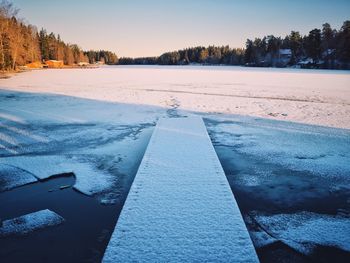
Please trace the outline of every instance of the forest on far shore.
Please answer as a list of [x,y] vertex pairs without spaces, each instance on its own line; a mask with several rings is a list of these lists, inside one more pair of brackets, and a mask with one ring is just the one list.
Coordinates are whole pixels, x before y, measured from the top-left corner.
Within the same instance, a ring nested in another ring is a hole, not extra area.
[[310,31],[308,35],[303,36],[297,31],[293,31],[284,38],[270,35],[252,40],[247,39],[245,49],[239,48],[231,48],[227,46],[216,47],[216,46],[189,48],[165,53],[158,57],[132,58],[120,58],[118,64],[142,64],[165,65],[183,65],[196,63],[200,64],[215,65],[240,65],[262,67],[276,67],[299,66],[305,68],[350,69],[350,21],[345,21],[339,30],[333,29],[329,23],[323,24],[322,29],[314,29]]
[[83,51],[78,45],[66,43],[62,41],[60,36],[53,33],[47,33],[45,29],[38,31],[36,27],[32,25],[28,25],[21,20],[17,16],[18,11],[11,2],[4,0],[0,2],[0,71],[10,71],[15,70],[20,66],[24,66],[30,63],[51,60],[63,61],[64,65],[74,65],[82,62],[89,63],[94,63],[100,61],[107,64],[116,64],[118,60],[117,56],[113,52],[101,50],[97,51]]
[[283,38],[270,35],[252,40],[248,39],[245,48],[231,48],[227,45],[225,46],[193,47],[171,52],[167,52],[157,57],[128,58],[124,57],[118,59],[117,55],[111,51],[99,50],[84,51],[76,44],[65,43],[60,36],[53,33],[47,33],[45,29],[37,30],[35,26],[24,23],[17,15],[18,11],[9,0],[1,0],[0,5],[0,71],[11,71],[31,63],[40,63],[50,60],[62,61],[63,65],[75,65],[81,63],[103,63],[111,65],[182,65],[193,64],[216,65],[240,65],[260,67],[293,67],[339,69],[350,69],[350,21],[345,21],[339,30],[332,28],[330,24],[326,23],[322,25],[322,29],[314,29],[304,36],[297,31],[293,31]]

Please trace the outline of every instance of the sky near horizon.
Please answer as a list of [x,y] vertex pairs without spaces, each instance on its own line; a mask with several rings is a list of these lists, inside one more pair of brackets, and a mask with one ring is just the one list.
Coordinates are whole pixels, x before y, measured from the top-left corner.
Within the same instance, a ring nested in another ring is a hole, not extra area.
[[15,0],[11,1],[20,9],[19,16],[39,28],[44,27],[49,32],[59,33],[65,42],[76,43],[85,50],[92,49],[104,49],[116,52],[119,57],[126,56],[134,57],[145,56],[156,56],[166,52],[199,45],[229,45],[233,47],[244,47],[247,38],[263,37],[265,35],[285,36],[292,30],[296,30],[306,35],[312,28],[321,28],[323,23],[328,22],[333,27],[339,30],[344,20],[350,20],[350,0],[335,0],[331,1],[321,0],[296,0],[292,1],[284,0],[252,0],[248,1],[240,0],[121,0],[61,0],[57,1],[39,0]]

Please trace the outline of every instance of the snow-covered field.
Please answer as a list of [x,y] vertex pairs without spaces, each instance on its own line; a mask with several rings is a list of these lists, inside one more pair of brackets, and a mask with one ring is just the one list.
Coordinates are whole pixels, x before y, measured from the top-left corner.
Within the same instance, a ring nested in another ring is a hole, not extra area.
[[310,70],[286,69],[263,69],[221,66],[223,67],[179,66],[170,67],[148,66],[113,66],[92,70],[82,70],[78,69],[34,71],[18,75],[6,80],[0,80],[0,88],[22,91],[54,93],[113,102],[149,105],[164,107],[175,106],[181,109],[203,112],[214,112],[255,116],[259,117],[300,122],[304,123],[343,128],[350,128],[350,71]]
[[[302,254],[315,259],[328,256],[318,252],[317,248],[327,246],[331,259],[335,256],[350,258],[348,226],[350,219],[350,130],[337,128],[350,128],[350,74],[346,72],[279,69],[251,69],[231,67],[105,67],[98,69],[88,69],[46,70],[23,73],[9,79],[0,80],[0,208],[6,206],[8,201],[3,193],[14,191],[21,185],[37,185],[60,174],[75,173],[74,189],[93,198],[98,203],[112,206],[120,201],[121,193],[127,193],[125,183],[133,179],[158,118],[198,115],[204,118],[210,136],[236,198],[260,258],[264,263],[266,249],[270,251],[282,250],[286,253]],[[11,217],[1,216],[4,221],[42,210],[49,209],[65,218],[65,211],[55,211],[56,205],[17,214]],[[66,220],[58,227],[74,231],[70,221]],[[284,120],[338,127],[334,128],[279,121]],[[339,229],[343,229],[344,233],[338,235]],[[64,256],[60,250],[57,255]],[[292,222],[285,226],[285,221]]]

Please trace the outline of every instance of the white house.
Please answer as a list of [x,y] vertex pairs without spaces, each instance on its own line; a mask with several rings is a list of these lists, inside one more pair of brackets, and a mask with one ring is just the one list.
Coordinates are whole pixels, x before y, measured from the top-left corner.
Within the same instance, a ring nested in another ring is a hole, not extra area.
[[292,53],[291,49],[281,49],[279,50],[278,63],[284,66],[286,66],[290,61],[292,57]]

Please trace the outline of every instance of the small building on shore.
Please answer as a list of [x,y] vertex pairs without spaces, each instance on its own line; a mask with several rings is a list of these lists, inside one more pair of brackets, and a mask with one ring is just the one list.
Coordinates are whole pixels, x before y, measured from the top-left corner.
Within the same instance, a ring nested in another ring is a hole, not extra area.
[[39,61],[36,61],[29,63],[25,65],[28,69],[39,69],[43,68],[43,64]]
[[290,59],[292,56],[292,50],[290,49],[279,49],[279,54],[280,58],[285,59]]
[[77,65],[80,67],[88,67],[90,64],[87,62],[79,62]]
[[292,56],[292,52],[291,49],[280,49],[279,52],[278,64],[281,66],[287,66],[287,65],[291,60]]
[[51,68],[62,68],[64,66],[64,62],[61,60],[46,60],[44,63],[44,67]]
[[269,52],[264,56],[260,57],[258,63],[254,62],[249,64],[246,65],[248,66],[252,66],[271,67],[287,67],[290,62],[292,58],[292,53],[291,49],[280,49],[276,52]]

